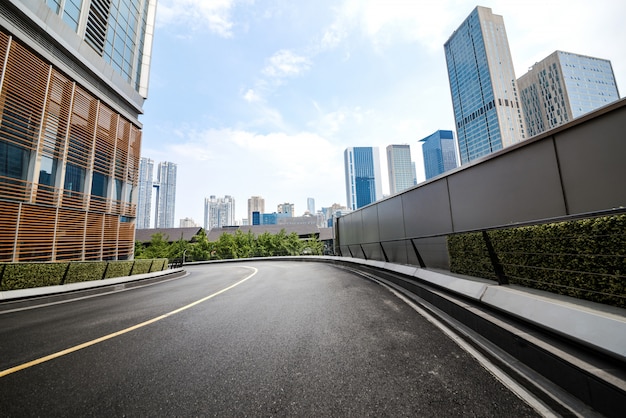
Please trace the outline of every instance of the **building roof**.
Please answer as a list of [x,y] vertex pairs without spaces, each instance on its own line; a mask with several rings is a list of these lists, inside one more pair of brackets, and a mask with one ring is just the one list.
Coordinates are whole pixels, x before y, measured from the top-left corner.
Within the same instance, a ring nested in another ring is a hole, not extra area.
[[208,240],[211,242],[217,241],[223,233],[234,234],[239,230],[245,234],[247,234],[249,230],[255,237],[266,232],[272,234],[278,234],[281,230],[285,230],[286,235],[294,232],[301,238],[307,238],[311,235],[318,235],[320,240],[328,240],[333,239],[333,235],[332,228],[320,228],[312,224],[299,224],[291,225],[287,224],[285,225],[255,225],[239,226],[220,228],[214,228],[209,231],[208,236]]
[[135,240],[142,243],[148,243],[151,241],[153,234],[161,233],[168,242],[173,242],[181,239],[190,242],[194,236],[198,234],[203,228],[201,227],[187,227],[183,228],[160,228],[140,229],[136,229]]

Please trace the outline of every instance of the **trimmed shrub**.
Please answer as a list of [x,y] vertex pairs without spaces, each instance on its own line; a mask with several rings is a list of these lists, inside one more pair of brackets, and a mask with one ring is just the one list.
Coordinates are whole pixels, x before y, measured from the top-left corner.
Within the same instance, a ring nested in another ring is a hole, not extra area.
[[169,260],[166,258],[161,258],[157,259],[154,259],[152,265],[150,269],[150,272],[162,271],[166,269],[167,269]]
[[63,284],[97,280],[102,279],[107,263],[106,261],[89,261],[85,262],[71,262],[69,266],[69,271]]
[[150,271],[151,266],[153,262],[153,259],[139,259],[134,261],[134,265],[132,269],[132,275],[135,275],[149,273]]
[[[489,236],[499,260],[510,283],[534,288],[601,303],[622,307],[626,307],[626,215],[610,216],[499,230],[489,231]],[[495,277],[481,233],[451,235],[448,240],[450,259],[450,268],[452,272],[486,278]]]
[[123,261],[109,261],[108,266],[106,272],[105,279],[129,276],[133,265],[134,261],[130,260],[125,260]]
[[60,263],[5,263],[0,288],[3,291],[48,286],[59,285],[64,277],[69,263],[64,262]]

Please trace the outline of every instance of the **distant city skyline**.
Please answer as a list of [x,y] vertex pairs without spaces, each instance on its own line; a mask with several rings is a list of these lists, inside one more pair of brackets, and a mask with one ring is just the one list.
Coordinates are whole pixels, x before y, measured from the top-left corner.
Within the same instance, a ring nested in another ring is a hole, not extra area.
[[378,147],[348,147],[344,152],[344,160],[345,180],[347,207],[352,210],[358,209],[383,198],[382,187],[382,175],[380,165],[380,156]]
[[[159,0],[148,98],[141,120],[143,124],[142,154],[157,161],[171,160],[178,162],[177,216],[202,220],[204,197],[210,194],[234,196],[238,201],[236,220],[247,218],[245,199],[262,194],[269,209],[284,201],[293,202],[301,214],[311,196],[320,208],[336,203],[346,205],[342,152],[349,146],[378,146],[381,150],[389,144],[410,143],[419,183],[425,179],[421,145],[417,141],[438,129],[456,131],[443,45],[478,4],[492,9],[494,13],[503,16],[516,77],[554,51],[561,50],[610,60],[619,86],[626,81],[626,53],[615,46],[615,40],[626,38],[626,28],[621,19],[626,13],[626,3],[607,0],[593,2],[556,0],[549,2],[443,0],[438,2],[392,2],[369,0],[356,6],[348,0],[323,0],[294,6],[284,2],[237,2],[226,0],[208,8],[205,1],[191,0],[182,4],[172,0]],[[383,194],[389,194],[386,158],[381,158]]]

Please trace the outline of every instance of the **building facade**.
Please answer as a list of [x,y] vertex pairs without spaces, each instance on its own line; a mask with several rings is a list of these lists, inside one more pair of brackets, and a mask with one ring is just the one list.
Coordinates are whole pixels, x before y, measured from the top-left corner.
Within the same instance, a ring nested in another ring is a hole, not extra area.
[[153,186],[157,189],[156,197],[155,228],[173,228],[175,220],[176,181],[177,169],[177,164],[170,162],[162,162],[158,164],[157,179]]
[[543,60],[532,66],[529,71],[517,80],[528,136],[533,136],[554,128],[584,114],[592,111],[619,99],[619,93],[610,60],[591,57],[560,51],[556,51]]
[[315,205],[315,199],[310,197],[308,198],[307,199],[307,210],[311,216],[316,214]]
[[382,186],[379,151],[377,147],[348,147],[344,153],[344,157],[346,184],[346,191],[348,208],[354,210],[374,202],[382,197]]
[[0,90],[0,261],[112,260],[133,258],[141,134],[141,125],[138,120],[147,94],[151,46],[157,0],[65,1],[6,0],[0,3]]
[[390,193],[393,194],[398,193],[415,185],[413,166],[411,156],[410,146],[407,143],[402,145],[390,145],[386,147],[387,155],[387,159]]
[[137,206],[136,229],[146,229],[151,228],[151,222],[153,178],[154,166],[154,161],[148,158],[142,157],[139,164],[139,174],[138,195]]
[[204,229],[208,231],[213,228],[218,228],[235,225],[235,200],[232,196],[226,195],[223,197],[218,198],[212,194],[209,198],[205,198],[204,205]]
[[422,142],[422,149],[426,179],[432,178],[457,167],[457,160],[456,145],[454,138],[453,131],[447,130],[439,130],[434,133],[426,137],[418,142]]
[[280,215],[289,217],[293,217],[295,212],[295,205],[291,203],[283,203],[277,205],[277,214]]
[[251,225],[255,225],[253,219],[253,212],[265,213],[265,201],[263,197],[259,196],[251,196],[248,200],[248,223]]
[[513,65],[504,24],[502,16],[493,14],[491,9],[479,6],[475,8],[469,16],[451,36],[444,46],[454,112],[461,165],[526,139],[526,133]]

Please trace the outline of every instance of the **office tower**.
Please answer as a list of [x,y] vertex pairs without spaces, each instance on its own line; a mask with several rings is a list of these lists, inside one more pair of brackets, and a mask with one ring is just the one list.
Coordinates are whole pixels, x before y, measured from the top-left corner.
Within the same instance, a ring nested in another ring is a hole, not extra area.
[[127,0],[95,1],[66,1],[3,0],[0,6],[0,164],[0,261],[114,260],[133,258],[141,136],[141,125],[138,118],[147,94],[151,47],[156,5],[156,0],[135,1],[129,10]]
[[344,155],[347,200],[348,208],[354,210],[374,202],[382,197],[382,187],[379,152],[378,147],[350,147],[345,150]]
[[155,228],[174,228],[175,211],[176,189],[176,184],[177,164],[170,162],[162,162],[158,164],[157,179],[153,186],[157,189],[156,196]]
[[282,203],[284,204],[279,204],[277,207],[277,213],[280,217],[280,215],[289,217],[293,217],[295,209],[294,204],[290,203]]
[[153,185],[153,173],[154,161],[148,158],[142,157],[139,164],[139,177],[138,192],[137,209],[136,228],[141,229],[151,228],[152,193]]
[[532,66],[529,71],[517,80],[528,136],[533,136],[556,127],[573,119],[619,99],[619,95],[617,86],[610,61],[561,51],[556,51],[543,60]]
[[449,130],[439,130],[429,136],[418,141],[423,143],[422,148],[426,179],[432,178],[447,171],[457,167],[457,160],[456,147],[453,132]]
[[390,192],[392,194],[398,193],[411,187],[414,185],[414,178],[413,167],[411,159],[410,147],[407,143],[403,145],[390,145],[386,147],[387,155],[388,172]]
[[253,217],[253,212],[265,213],[265,203],[264,199],[260,196],[251,196],[248,200],[248,217],[250,225],[255,225]]
[[473,160],[523,140],[526,136],[514,70],[502,16],[492,14],[491,9],[479,6],[475,8],[469,16],[453,34],[444,45],[458,140],[461,164],[465,164]]
[[316,199],[308,197],[310,198],[307,198],[307,209],[310,215],[315,215],[315,200]]
[[235,225],[235,200],[232,196],[226,195],[222,198],[217,198],[213,194],[209,198],[205,198],[204,207],[204,229],[208,231],[213,228],[218,228]]

